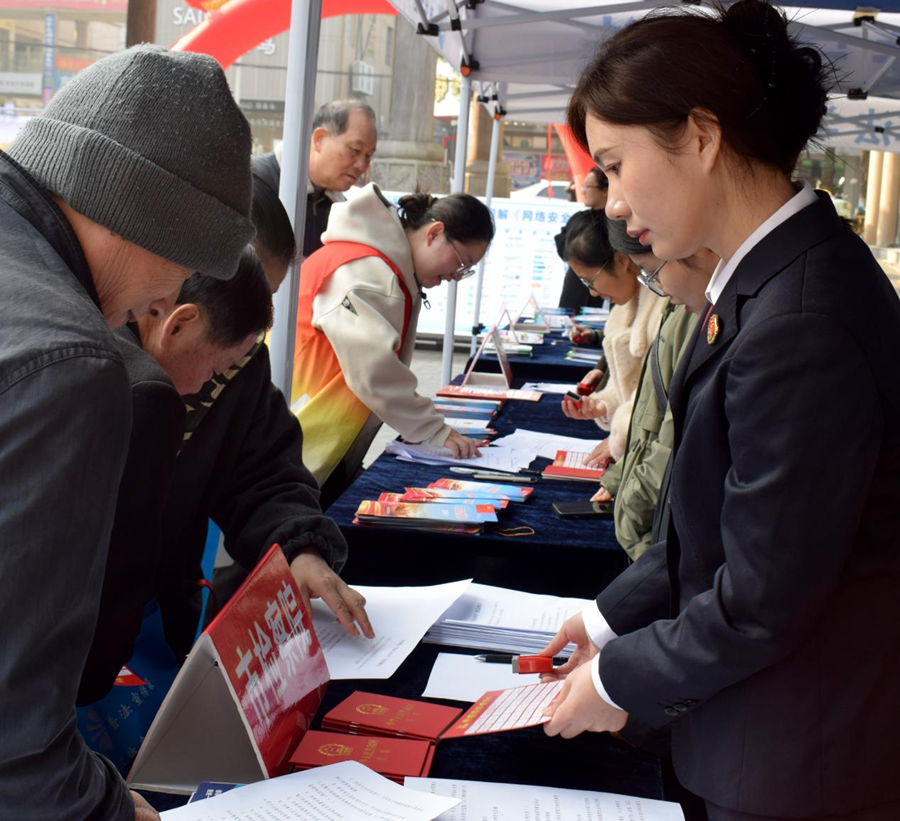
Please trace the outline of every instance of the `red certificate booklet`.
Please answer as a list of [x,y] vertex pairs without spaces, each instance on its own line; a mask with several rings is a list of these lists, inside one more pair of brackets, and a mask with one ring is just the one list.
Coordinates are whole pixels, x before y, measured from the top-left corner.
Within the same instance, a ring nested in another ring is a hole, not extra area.
[[591,455],[587,453],[573,452],[560,450],[557,454],[552,465],[547,466],[542,473],[544,479],[566,479],[595,482],[599,481],[606,469],[588,468],[583,462]]
[[290,758],[293,771],[300,771],[348,760],[360,762],[376,772],[402,785],[405,776],[424,777],[428,775],[434,754],[434,743],[422,740],[376,737],[309,730]]
[[464,710],[421,701],[378,695],[357,691],[324,716],[322,723],[322,729],[361,735],[408,738],[435,742],[440,734],[462,714]]

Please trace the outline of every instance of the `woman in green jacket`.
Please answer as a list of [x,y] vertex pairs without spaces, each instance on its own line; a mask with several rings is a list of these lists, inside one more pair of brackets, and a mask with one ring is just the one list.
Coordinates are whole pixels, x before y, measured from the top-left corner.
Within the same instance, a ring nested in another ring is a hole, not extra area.
[[650,546],[655,512],[673,444],[673,425],[668,403],[669,386],[679,360],[706,302],[705,289],[719,258],[706,250],[687,260],[662,263],[651,252],[631,256],[641,269],[640,282],[666,301],[658,334],[643,364],[629,427],[624,457],[609,467],[601,479],[601,487],[591,501],[615,500],[614,514],[616,538],[632,560],[638,559]]

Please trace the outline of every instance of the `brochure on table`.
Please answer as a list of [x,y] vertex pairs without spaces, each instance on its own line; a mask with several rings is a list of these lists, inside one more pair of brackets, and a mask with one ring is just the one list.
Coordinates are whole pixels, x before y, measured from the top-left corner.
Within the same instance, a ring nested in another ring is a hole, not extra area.
[[289,759],[319,706],[330,677],[324,655],[281,549],[275,545],[209,627],[204,631],[185,662],[147,734],[127,779],[132,786],[144,789],[180,793],[192,793],[202,781],[249,783],[287,772]]

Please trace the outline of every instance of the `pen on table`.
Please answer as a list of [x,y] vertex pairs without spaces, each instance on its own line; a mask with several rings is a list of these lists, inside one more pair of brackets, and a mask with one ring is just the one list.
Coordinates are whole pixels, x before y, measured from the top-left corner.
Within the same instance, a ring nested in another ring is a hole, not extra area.
[[567,663],[568,659],[559,657],[554,658],[536,655],[485,654],[473,657],[477,660],[492,663],[510,663],[513,674],[551,673],[556,666]]
[[464,474],[487,473],[508,476],[514,476],[520,474],[535,476],[540,476],[542,471],[529,469],[521,469],[515,472],[507,471],[497,468],[489,468],[485,467],[475,468],[459,466],[452,466],[448,469],[452,472]]
[[475,473],[471,475],[473,479],[484,480],[495,482],[536,483],[536,477],[528,476],[521,476],[514,474],[484,473]]
[[[504,663],[509,664],[515,659],[521,657],[517,654],[488,654],[480,654],[473,657],[476,661],[487,663]],[[550,659],[554,666],[565,664],[569,659],[565,657],[554,657]]]

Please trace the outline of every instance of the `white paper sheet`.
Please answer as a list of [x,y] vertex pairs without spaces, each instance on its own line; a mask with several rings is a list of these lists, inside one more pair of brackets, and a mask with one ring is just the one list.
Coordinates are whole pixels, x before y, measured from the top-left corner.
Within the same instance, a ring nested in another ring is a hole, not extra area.
[[455,465],[485,468],[507,472],[516,472],[527,467],[534,458],[534,454],[528,450],[508,447],[481,447],[482,456],[464,459],[451,456],[449,449],[407,444],[394,440],[385,445],[385,453],[394,454],[399,459],[423,464],[438,465]]
[[386,679],[391,676],[414,648],[434,621],[468,589],[471,579],[439,585],[418,587],[381,587],[359,586],[354,587],[366,598],[366,609],[376,635],[372,641],[363,637],[351,637],[336,620],[333,613],[324,602],[318,599],[312,601],[313,623],[324,653],[332,679]]
[[564,384],[552,382],[531,382],[523,384],[522,390],[535,390],[544,393],[564,395],[567,391],[575,391],[577,386],[574,384]]
[[516,450],[522,450],[545,458],[554,459],[558,450],[563,450],[581,452],[589,452],[603,440],[577,437],[571,437],[531,431],[524,429],[518,429],[513,433],[494,440],[494,446]]
[[538,674],[519,675],[511,672],[511,664],[478,662],[474,656],[450,653],[439,653],[433,667],[423,697],[454,700],[465,702],[475,702],[485,692],[538,683],[541,678]]
[[215,797],[161,813],[163,821],[271,821],[276,818],[294,821],[344,821],[349,818],[364,818],[379,821],[430,821],[460,802],[456,799],[433,795],[401,787],[357,762],[346,761],[245,786]]
[[460,804],[442,814],[437,821],[462,821],[466,819],[502,819],[506,821],[532,821],[536,819],[552,818],[556,821],[589,821],[599,819],[618,821],[684,821],[684,816],[679,804],[651,799],[597,792],[546,787],[471,781],[407,777],[404,782],[407,787],[427,793],[460,799]]

